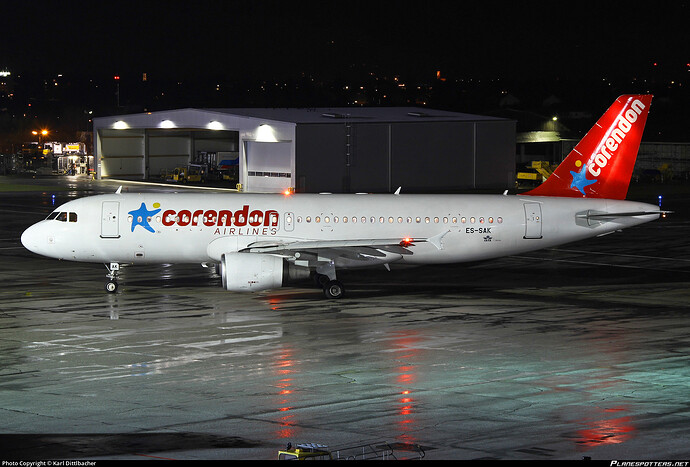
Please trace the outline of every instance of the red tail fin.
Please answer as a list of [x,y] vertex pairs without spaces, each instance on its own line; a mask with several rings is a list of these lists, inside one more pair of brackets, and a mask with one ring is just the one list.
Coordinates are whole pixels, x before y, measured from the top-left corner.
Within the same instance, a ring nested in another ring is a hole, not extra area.
[[585,197],[615,199],[625,199],[635,163],[642,135],[651,103],[652,95],[626,95],[620,96],[543,184],[530,191],[522,194],[536,196]]

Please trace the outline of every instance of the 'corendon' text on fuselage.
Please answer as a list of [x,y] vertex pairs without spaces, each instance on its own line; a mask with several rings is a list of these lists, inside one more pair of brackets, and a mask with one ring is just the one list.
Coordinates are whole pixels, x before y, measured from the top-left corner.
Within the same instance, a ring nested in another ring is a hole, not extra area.
[[251,227],[259,229],[262,227],[278,227],[279,215],[277,211],[273,210],[250,210],[249,205],[245,205],[240,209],[235,211],[227,210],[218,210],[208,209],[190,210],[184,209],[179,211],[173,210],[167,210],[163,212],[162,224],[169,227],[175,225],[184,227],[189,226],[226,227]]

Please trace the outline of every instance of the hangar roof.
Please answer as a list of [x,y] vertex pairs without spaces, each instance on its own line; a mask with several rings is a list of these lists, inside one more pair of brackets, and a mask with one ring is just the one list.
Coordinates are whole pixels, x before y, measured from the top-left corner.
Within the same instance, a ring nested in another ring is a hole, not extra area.
[[291,126],[302,124],[384,123],[478,122],[502,122],[511,121],[503,118],[414,107],[339,107],[337,108],[236,108],[212,109],[188,108],[122,115],[116,115],[93,118],[94,130],[113,129],[135,129],[150,128],[169,129],[176,128],[181,129],[236,130],[251,129],[258,123],[266,123],[273,122]]
[[495,117],[485,116],[431,109],[412,107],[340,107],[338,108],[240,108],[218,109],[206,109],[216,112],[230,115],[254,118],[261,118],[281,122],[302,124],[325,123],[340,123],[344,120],[363,122],[419,122],[423,120],[432,121],[502,121],[506,119]]

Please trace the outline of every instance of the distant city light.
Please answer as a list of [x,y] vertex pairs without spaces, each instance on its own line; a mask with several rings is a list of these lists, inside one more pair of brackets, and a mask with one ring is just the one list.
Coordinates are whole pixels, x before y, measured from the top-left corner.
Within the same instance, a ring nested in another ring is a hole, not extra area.
[[0,77],[4,78],[5,77],[9,77],[11,74],[11,72],[7,70],[2,70],[4,71],[0,71]]

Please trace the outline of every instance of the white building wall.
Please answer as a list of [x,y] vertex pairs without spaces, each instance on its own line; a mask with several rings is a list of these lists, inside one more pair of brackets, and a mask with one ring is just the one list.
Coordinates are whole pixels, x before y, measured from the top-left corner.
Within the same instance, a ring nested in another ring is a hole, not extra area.
[[[240,166],[239,171],[240,183],[245,191],[258,191],[279,192],[295,185],[295,124],[234,115],[208,110],[183,109],[168,111],[94,118],[95,158],[98,178],[123,176],[129,178],[157,177],[163,167],[170,166],[170,160],[162,161],[168,156],[174,160],[174,165],[185,165],[191,154],[190,138],[179,136],[165,137],[164,133],[155,132],[155,136],[145,134],[144,130],[150,129],[178,131],[186,129],[221,130],[237,131],[239,135]],[[281,155],[274,172],[290,176],[272,177],[249,175],[247,168],[247,143],[276,143],[280,149],[275,152]],[[287,156],[289,163],[284,161]]]

